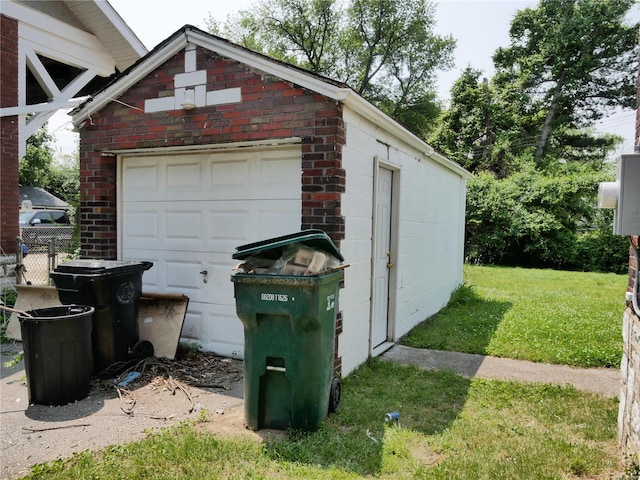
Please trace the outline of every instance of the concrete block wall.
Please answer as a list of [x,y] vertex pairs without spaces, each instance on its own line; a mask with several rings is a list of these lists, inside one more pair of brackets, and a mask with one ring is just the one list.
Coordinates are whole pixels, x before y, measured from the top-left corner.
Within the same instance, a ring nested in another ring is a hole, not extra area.
[[627,308],[624,313],[623,329],[624,349],[621,367],[622,382],[618,423],[619,441],[624,453],[635,456],[636,461],[640,460],[640,318],[634,314],[632,308]]
[[370,327],[373,211],[376,160],[394,172],[395,203],[397,247],[401,253],[394,268],[395,279],[390,288],[395,288],[391,295],[395,299],[390,304],[389,320],[392,329],[391,340],[397,340],[416,325],[435,313],[447,303],[453,290],[462,282],[464,209],[465,197],[464,179],[436,163],[398,139],[376,127],[371,121],[351,111],[346,111],[344,117],[347,140],[343,153],[343,163],[348,173],[346,191],[342,198],[343,213],[348,220],[341,251],[351,266],[345,270],[345,288],[340,295],[340,307],[347,321],[340,347],[345,374],[368,358],[370,348],[368,332]]

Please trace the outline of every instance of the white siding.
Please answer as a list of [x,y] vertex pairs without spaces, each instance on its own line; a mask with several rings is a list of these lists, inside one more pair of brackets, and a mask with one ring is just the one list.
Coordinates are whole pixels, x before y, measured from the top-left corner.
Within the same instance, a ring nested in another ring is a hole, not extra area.
[[397,340],[413,327],[435,313],[447,303],[451,293],[462,281],[465,192],[465,179],[379,129],[365,119],[346,109],[344,115],[347,142],[343,152],[343,164],[346,171],[346,191],[342,198],[342,212],[346,220],[345,238],[341,243],[341,252],[351,267],[345,270],[345,288],[341,291],[340,306],[343,313],[344,328],[339,344],[344,376],[368,358],[371,352],[369,342],[371,282],[371,251],[374,177],[376,157],[387,166],[396,169],[398,191],[394,197],[398,203],[395,207],[397,226],[396,265],[391,286],[390,321],[393,340]]

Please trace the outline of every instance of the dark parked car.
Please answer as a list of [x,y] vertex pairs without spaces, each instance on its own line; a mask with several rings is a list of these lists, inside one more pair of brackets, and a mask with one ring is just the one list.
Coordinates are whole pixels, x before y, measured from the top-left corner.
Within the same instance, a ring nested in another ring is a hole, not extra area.
[[72,235],[72,226],[68,215],[65,211],[59,210],[22,210],[19,216],[19,224],[21,231],[21,236],[25,242],[31,242],[36,241],[39,243],[46,242],[54,237],[60,239],[69,240]]
[[69,217],[65,211],[59,210],[25,210],[20,211],[19,222],[20,227],[39,226],[69,226],[71,225]]

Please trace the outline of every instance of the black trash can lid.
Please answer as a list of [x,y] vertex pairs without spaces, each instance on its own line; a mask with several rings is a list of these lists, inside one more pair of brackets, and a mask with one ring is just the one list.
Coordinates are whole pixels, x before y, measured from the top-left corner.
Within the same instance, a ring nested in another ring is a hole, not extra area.
[[60,273],[89,274],[93,275],[98,274],[110,274],[123,273],[129,271],[144,271],[149,269],[153,266],[153,262],[141,261],[127,261],[107,260],[85,259],[77,259],[62,263],[55,268],[54,272]]
[[275,259],[280,257],[285,247],[294,244],[302,244],[314,249],[323,251],[332,255],[340,261],[344,261],[344,258],[338,250],[330,238],[324,231],[316,229],[310,229],[299,232],[283,236],[273,238],[236,247],[236,251],[232,256],[233,259],[243,260],[255,254],[262,254]]

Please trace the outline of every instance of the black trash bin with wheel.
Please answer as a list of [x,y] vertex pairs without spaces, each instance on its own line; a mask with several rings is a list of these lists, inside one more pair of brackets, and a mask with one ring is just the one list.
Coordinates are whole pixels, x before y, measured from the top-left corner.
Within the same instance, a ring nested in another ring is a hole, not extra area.
[[92,341],[93,346],[94,372],[98,374],[114,363],[128,360],[130,352],[137,348],[139,338],[137,318],[138,314],[138,303],[142,289],[142,273],[153,266],[153,262],[78,259],[62,263],[49,275],[56,286],[61,303],[89,305],[94,307]]

